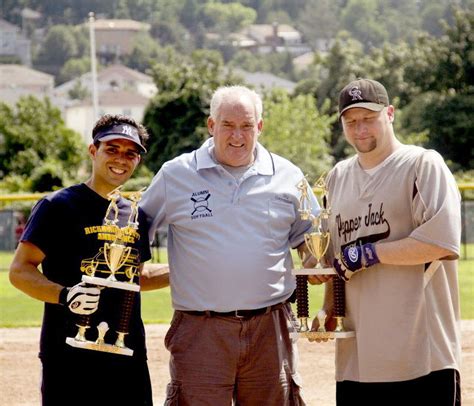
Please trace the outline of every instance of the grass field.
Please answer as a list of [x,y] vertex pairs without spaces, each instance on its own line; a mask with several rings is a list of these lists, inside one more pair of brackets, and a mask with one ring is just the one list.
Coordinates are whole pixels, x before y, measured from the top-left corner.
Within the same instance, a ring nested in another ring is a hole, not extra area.
[[[7,269],[12,257],[11,253],[0,252],[0,327],[14,327],[39,326],[41,322],[43,304],[38,301],[27,296],[9,283]],[[169,287],[161,290],[142,293],[142,315],[145,323],[169,323],[172,313]],[[459,274],[459,280],[461,300],[461,313],[463,319],[474,319],[474,260],[460,261]],[[310,286],[310,297],[311,311],[315,312],[322,302],[323,286]],[[165,255],[162,260],[166,260]]]

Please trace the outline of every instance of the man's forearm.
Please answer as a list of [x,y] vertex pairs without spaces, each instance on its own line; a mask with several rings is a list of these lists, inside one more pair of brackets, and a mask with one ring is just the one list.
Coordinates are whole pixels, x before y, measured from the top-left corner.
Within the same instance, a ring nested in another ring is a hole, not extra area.
[[375,243],[376,250],[380,263],[392,265],[415,265],[427,263],[434,261],[434,260],[447,258],[452,259],[456,259],[457,257],[456,253],[444,248],[434,245],[422,242],[413,238],[409,237],[401,240],[390,242]]

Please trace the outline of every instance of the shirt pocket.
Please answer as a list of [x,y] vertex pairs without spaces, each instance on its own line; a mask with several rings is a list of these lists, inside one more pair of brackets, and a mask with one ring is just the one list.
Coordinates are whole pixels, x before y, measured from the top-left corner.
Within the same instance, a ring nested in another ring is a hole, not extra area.
[[269,231],[271,238],[277,241],[283,242],[287,242],[290,234],[291,228],[295,220],[295,209],[292,203],[279,200],[270,200],[269,203],[269,222],[268,220]]

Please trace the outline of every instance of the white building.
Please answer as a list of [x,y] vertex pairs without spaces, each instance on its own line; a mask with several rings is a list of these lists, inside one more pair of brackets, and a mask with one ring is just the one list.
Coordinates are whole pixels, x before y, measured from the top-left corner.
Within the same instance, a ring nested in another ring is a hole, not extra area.
[[0,65],[0,101],[13,105],[17,102],[20,97],[28,95],[32,95],[40,99],[50,95],[54,87],[54,76],[38,71],[22,65],[8,64]]
[[19,58],[22,65],[31,66],[31,41],[26,38],[21,32],[20,28],[0,18],[0,58],[16,57]]
[[[122,114],[130,116],[139,122],[143,120],[144,111],[150,99],[156,94],[157,90],[153,80],[150,76],[121,65],[111,65],[100,71],[97,76],[97,81],[99,112],[99,116],[106,114]],[[54,88],[52,102],[61,109],[67,126],[78,132],[86,143],[90,142],[91,131],[97,118],[94,117],[92,99],[92,76],[90,72]],[[86,92],[87,96],[83,100],[72,99],[70,93],[78,86]]]

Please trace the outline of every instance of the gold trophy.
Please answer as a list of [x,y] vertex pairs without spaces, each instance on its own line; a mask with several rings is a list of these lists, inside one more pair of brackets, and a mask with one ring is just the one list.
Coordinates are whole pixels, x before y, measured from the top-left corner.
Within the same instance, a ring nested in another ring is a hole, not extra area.
[[143,189],[128,196],[131,203],[127,223],[123,228],[119,227],[120,215],[117,202],[122,196],[119,187],[108,194],[109,203],[101,230],[103,236],[113,242],[105,242],[93,258],[84,259],[81,264],[81,271],[85,273],[81,279],[84,283],[123,291],[122,303],[117,306],[120,313],[116,324],[116,339],[114,344],[106,343],[105,338],[110,329],[107,321],[100,321],[97,326],[97,339],[93,341],[87,340],[86,335],[87,330],[91,325],[91,319],[95,316],[79,316],[77,323],[78,331],[76,336],[67,338],[66,343],[74,347],[131,356],[134,352],[125,345],[125,339],[128,329],[136,294],[140,289],[138,282],[138,273],[139,261],[138,250],[126,244],[135,242],[139,237],[138,230],[138,205]]
[[327,223],[331,213],[331,209],[327,207],[327,188],[325,182],[324,174],[315,182],[315,187],[321,191],[322,201],[320,212],[316,215],[313,214],[309,194],[310,187],[305,176],[296,186],[300,192],[299,207],[299,211],[301,219],[311,221],[312,227],[310,233],[305,233],[304,237],[306,245],[309,251],[316,260],[317,264],[315,268],[294,269],[292,272],[296,277],[296,293],[297,317],[299,321],[299,325],[297,331],[291,335],[313,339],[343,338],[354,337],[355,333],[352,331],[346,331],[343,324],[343,320],[345,316],[345,282],[336,277],[333,280],[334,292],[334,316],[336,319],[336,329],[333,331],[326,331],[325,326],[326,315],[324,311],[320,311],[317,316],[320,326],[317,331],[311,331],[308,325],[309,313],[308,284],[308,275],[336,275],[334,268],[322,266],[321,260],[326,253],[330,243],[330,234],[327,230]]

